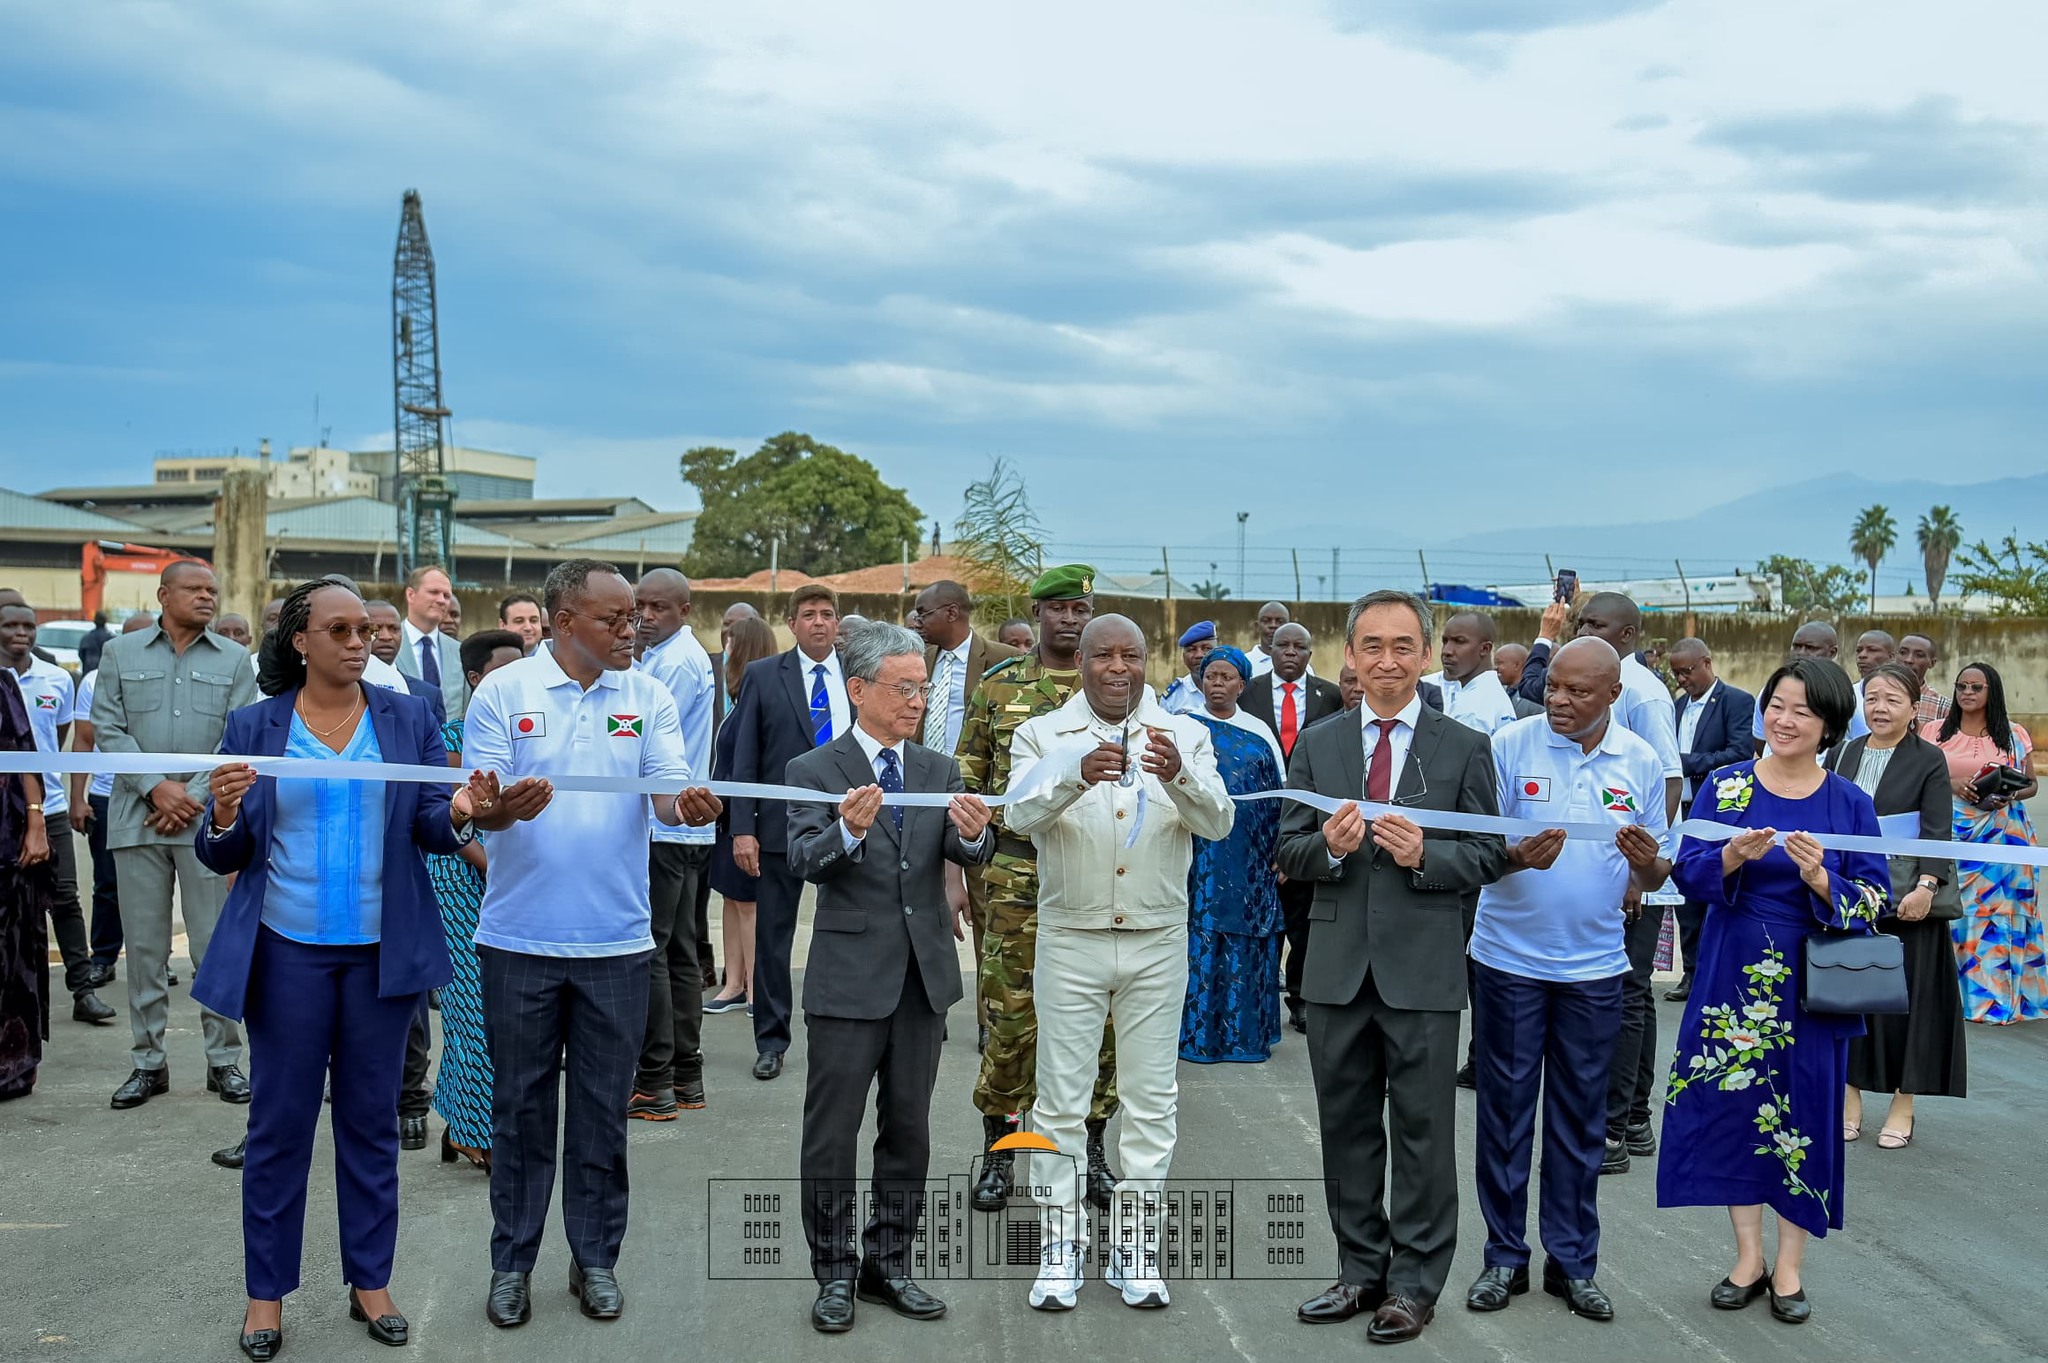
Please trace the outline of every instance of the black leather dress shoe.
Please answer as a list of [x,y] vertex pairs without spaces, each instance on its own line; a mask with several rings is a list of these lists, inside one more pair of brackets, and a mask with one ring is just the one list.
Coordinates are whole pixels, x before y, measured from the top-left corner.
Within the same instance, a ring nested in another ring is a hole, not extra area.
[[758,1056],[752,1071],[753,1077],[759,1080],[772,1080],[782,1072],[783,1060],[781,1053],[762,1052]]
[[1741,1310],[1770,1293],[1770,1271],[1767,1266],[1762,1274],[1752,1283],[1745,1285],[1737,1285],[1729,1278],[1725,1278],[1711,1290],[1710,1301],[1713,1308],[1725,1310]]
[[1393,1344],[1410,1341],[1420,1337],[1424,1329],[1434,1318],[1434,1306],[1397,1294],[1388,1297],[1376,1311],[1367,1331],[1368,1341],[1378,1344]]
[[254,1363],[266,1363],[278,1355],[282,1347],[282,1329],[263,1329],[239,1335],[239,1346],[242,1353]]
[[1630,1152],[1625,1142],[1621,1141],[1607,1140],[1605,1144],[1602,1162],[1598,1172],[1602,1175],[1616,1175],[1629,1173],[1631,1165]]
[[492,1325],[502,1328],[522,1326],[528,1322],[531,1314],[529,1274],[524,1272],[493,1271],[487,1300],[486,1315]]
[[842,1333],[852,1329],[855,1317],[855,1282],[850,1279],[838,1279],[822,1283],[811,1310],[811,1322],[815,1330],[822,1333]]
[[908,1276],[887,1276],[878,1267],[863,1263],[857,1283],[857,1296],[861,1301],[887,1306],[898,1314],[915,1320],[934,1320],[944,1316],[948,1310],[947,1303],[928,1292]]
[[606,1268],[584,1269],[572,1262],[569,1280],[570,1292],[579,1299],[581,1312],[587,1317],[598,1320],[613,1320],[619,1318],[623,1310],[623,1292],[612,1269]]
[[1374,1309],[1386,1296],[1384,1288],[1377,1284],[1363,1287],[1339,1281],[1297,1307],[1297,1319],[1309,1324],[1330,1324],[1348,1321],[1362,1312]]
[[90,988],[75,994],[73,1016],[75,1021],[96,1025],[107,1025],[116,1017],[116,1011],[99,999]]
[[169,1092],[167,1067],[151,1070],[134,1069],[129,1077],[113,1094],[110,1105],[116,1110],[140,1107],[152,1097]]
[[1804,1324],[1810,1319],[1811,1306],[1803,1289],[1788,1295],[1780,1295],[1772,1284],[1768,1273],[1762,1281],[1768,1287],[1771,1301],[1771,1313],[1775,1319],[1788,1324]]
[[1297,1032],[1305,1035],[1307,1031],[1304,1005],[1292,1003],[1289,1007],[1289,1018],[1288,1025]]
[[1467,1062],[1458,1069],[1456,1076],[1456,1086],[1463,1089],[1476,1090],[1476,1069],[1472,1062]]
[[401,1148],[407,1150],[425,1149],[428,1139],[427,1120],[424,1116],[401,1116]]
[[1479,1312],[1494,1312],[1506,1308],[1513,1296],[1526,1294],[1531,1289],[1527,1266],[1496,1265],[1487,1267],[1469,1289],[1466,1300],[1467,1309]]
[[214,1151],[210,1158],[218,1166],[230,1169],[243,1169],[245,1162],[246,1137],[234,1146]]
[[1591,1320],[1604,1322],[1613,1320],[1614,1310],[1611,1301],[1593,1278],[1567,1278],[1552,1265],[1546,1264],[1543,1285],[1546,1293],[1564,1300],[1572,1314]]
[[1688,975],[1681,979],[1665,992],[1663,996],[1666,1001],[1682,1002],[1688,1000],[1692,983],[1692,977]]
[[394,1347],[403,1347],[409,1343],[409,1324],[405,1317],[395,1314],[370,1317],[362,1305],[356,1291],[351,1287],[349,1294],[349,1316],[351,1320],[365,1323],[368,1336],[381,1344]]
[[1653,1157],[1658,1151],[1658,1143],[1653,1124],[1647,1120],[1641,1123],[1627,1125],[1624,1132],[1624,1147],[1629,1155],[1635,1157]]
[[234,1104],[248,1104],[251,1099],[250,1087],[246,1077],[237,1065],[229,1065],[217,1067],[209,1067],[206,1088],[208,1092],[216,1093],[223,1102]]
[[89,967],[87,981],[89,988],[98,989],[112,983],[116,977],[116,967],[110,963],[103,965],[96,964]]

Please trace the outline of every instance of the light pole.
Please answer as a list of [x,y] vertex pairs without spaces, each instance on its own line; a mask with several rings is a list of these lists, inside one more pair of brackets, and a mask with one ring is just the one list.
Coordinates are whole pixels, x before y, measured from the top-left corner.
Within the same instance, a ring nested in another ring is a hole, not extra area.
[[1237,528],[1237,543],[1239,590],[1240,600],[1244,597],[1246,589],[1245,579],[1246,561],[1246,525],[1250,513],[1245,511],[1236,512]]

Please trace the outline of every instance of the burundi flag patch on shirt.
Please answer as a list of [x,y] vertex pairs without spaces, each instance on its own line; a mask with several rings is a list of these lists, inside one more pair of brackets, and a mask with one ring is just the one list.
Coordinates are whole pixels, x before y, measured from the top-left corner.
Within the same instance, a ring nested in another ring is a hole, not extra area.
[[1641,812],[1632,794],[1625,789],[1611,787],[1601,789],[1603,810],[1636,813]]
[[543,712],[523,712],[513,714],[510,718],[510,728],[514,738],[529,738],[544,737],[546,733],[545,716]]
[[1546,777],[1525,777],[1518,781],[1516,787],[1517,792],[1522,799],[1531,801],[1546,802],[1550,799],[1550,779]]
[[607,717],[607,736],[637,738],[642,736],[642,717],[637,714],[614,714]]
[[53,711],[58,709],[58,697],[53,694],[37,694],[34,698],[36,706],[39,710],[46,710]]

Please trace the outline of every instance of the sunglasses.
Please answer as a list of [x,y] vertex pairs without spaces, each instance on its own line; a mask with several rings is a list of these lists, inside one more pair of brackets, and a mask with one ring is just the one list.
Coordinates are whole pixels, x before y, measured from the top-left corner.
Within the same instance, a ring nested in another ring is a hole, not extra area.
[[315,632],[326,634],[338,643],[346,643],[351,637],[358,638],[366,644],[372,642],[379,633],[379,627],[373,624],[353,625],[337,622]]

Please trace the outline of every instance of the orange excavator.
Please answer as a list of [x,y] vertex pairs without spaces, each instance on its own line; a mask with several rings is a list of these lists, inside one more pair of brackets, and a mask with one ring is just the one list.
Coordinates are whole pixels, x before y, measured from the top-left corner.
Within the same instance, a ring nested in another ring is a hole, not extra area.
[[112,541],[88,541],[82,548],[81,579],[81,616],[91,620],[102,607],[108,572],[139,572],[157,574],[172,563],[187,561],[206,563],[204,559],[187,552]]

